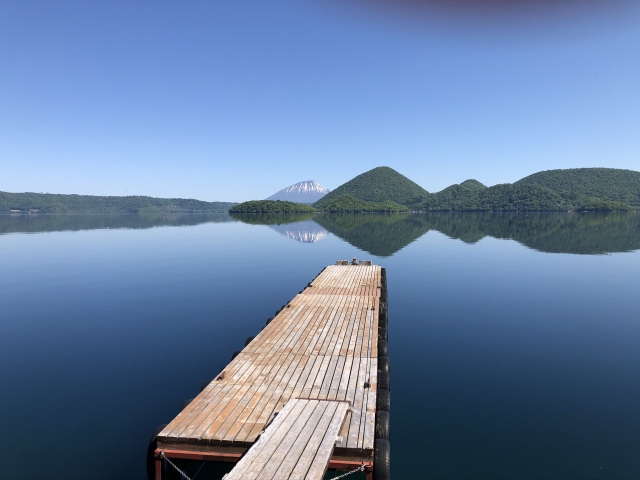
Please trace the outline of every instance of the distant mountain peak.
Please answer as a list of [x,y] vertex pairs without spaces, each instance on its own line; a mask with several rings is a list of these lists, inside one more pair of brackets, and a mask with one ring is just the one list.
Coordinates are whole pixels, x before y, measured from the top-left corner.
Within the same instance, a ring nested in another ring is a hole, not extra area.
[[301,203],[314,203],[331,191],[313,180],[309,180],[296,183],[285,188],[273,195],[267,198],[266,200],[283,200]]
[[477,180],[473,179],[468,179],[461,183],[460,186],[461,186],[472,189],[481,189],[488,188],[488,187]]

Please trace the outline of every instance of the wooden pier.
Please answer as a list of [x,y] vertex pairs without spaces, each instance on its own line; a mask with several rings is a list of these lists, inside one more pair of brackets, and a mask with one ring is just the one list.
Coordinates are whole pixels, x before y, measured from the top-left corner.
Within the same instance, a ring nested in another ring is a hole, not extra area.
[[[296,478],[321,479],[328,468],[350,471],[361,466],[367,473],[367,478],[372,478],[376,429],[379,323],[382,318],[386,341],[386,280],[383,269],[375,265],[340,265],[328,266],[299,294],[283,307],[259,334],[157,435],[155,479],[162,480],[162,458],[240,462],[226,478],[232,480],[242,478],[288,479]],[[388,411],[388,391],[386,391],[386,407]]]

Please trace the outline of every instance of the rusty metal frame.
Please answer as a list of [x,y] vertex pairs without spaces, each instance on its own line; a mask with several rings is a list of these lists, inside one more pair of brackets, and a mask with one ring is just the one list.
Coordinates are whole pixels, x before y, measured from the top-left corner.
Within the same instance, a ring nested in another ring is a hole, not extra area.
[[243,453],[210,451],[198,451],[182,450],[158,448],[154,452],[156,458],[159,458],[161,451],[168,458],[204,461],[233,462],[232,463],[239,461]]
[[371,461],[342,460],[335,460],[331,459],[329,463],[328,468],[333,469],[344,471],[350,471],[355,469],[359,467],[363,464],[366,465],[364,471],[366,475],[366,480],[373,480],[373,462]]
[[[155,480],[162,480],[162,460],[159,454],[163,453],[167,458],[200,461],[211,461],[235,463],[239,461],[244,454],[243,453],[212,451],[195,451],[158,448],[154,451],[155,463]],[[334,469],[344,471],[348,471],[360,467],[364,462],[365,466],[365,472],[368,480],[372,479],[373,461],[345,460],[331,459],[328,465],[328,469]]]

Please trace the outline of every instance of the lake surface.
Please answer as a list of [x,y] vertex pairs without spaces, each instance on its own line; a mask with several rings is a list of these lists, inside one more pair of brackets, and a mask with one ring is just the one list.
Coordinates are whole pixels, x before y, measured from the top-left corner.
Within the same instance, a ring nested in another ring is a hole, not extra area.
[[[480,214],[277,216],[180,215],[0,216],[0,479],[144,479],[148,438],[158,424],[169,422],[245,341],[325,266],[347,258],[370,259],[387,269],[389,300],[389,339],[393,407],[391,411],[392,472],[395,479],[640,479],[640,214]],[[223,470],[209,465],[196,478],[220,478]]]

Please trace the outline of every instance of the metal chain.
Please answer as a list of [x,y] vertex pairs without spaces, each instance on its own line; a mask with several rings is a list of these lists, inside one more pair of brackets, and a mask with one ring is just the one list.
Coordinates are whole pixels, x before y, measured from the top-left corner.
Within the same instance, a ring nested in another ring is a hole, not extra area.
[[333,479],[331,480],[337,480],[345,477],[357,472],[366,470],[365,469],[365,465],[364,462],[361,466],[354,470],[341,475],[337,477],[333,477]]
[[183,478],[187,480],[192,480],[170,460],[164,454],[161,450],[160,454],[160,458],[161,458],[169,463]]

